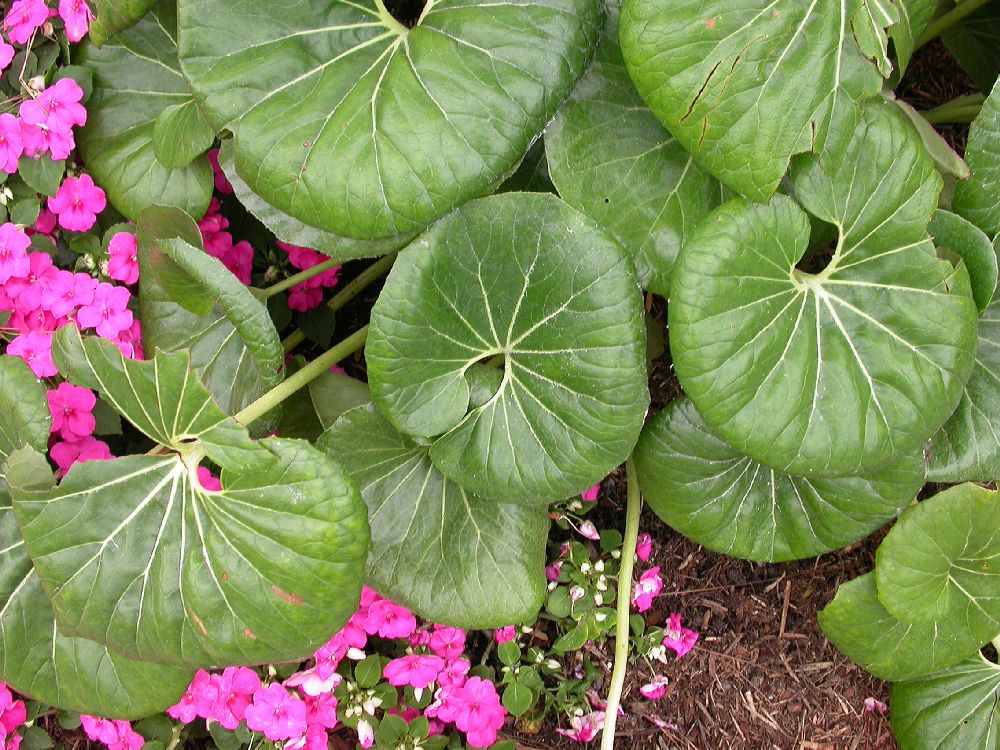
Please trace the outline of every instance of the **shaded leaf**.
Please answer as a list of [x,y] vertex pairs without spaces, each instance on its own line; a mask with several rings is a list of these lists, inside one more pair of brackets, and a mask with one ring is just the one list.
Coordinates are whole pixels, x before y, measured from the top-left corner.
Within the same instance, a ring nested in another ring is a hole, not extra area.
[[92,4],[95,18],[90,22],[88,37],[94,44],[100,46],[113,36],[123,31],[136,23],[156,4],[157,0],[93,0]]
[[[46,450],[51,427],[51,418],[44,388],[25,362],[16,356],[0,355],[0,413],[3,417],[0,421],[0,465],[4,462],[10,453],[25,446],[30,446],[42,451]],[[4,489],[0,473],[0,490]]]
[[937,248],[950,250],[962,259],[969,273],[973,295],[980,314],[990,305],[997,285],[998,269],[997,254],[990,239],[973,224],[960,216],[939,208],[934,214],[928,227],[929,232]]
[[993,89],[970,128],[965,158],[972,172],[971,180],[958,183],[952,205],[955,212],[974,223],[991,237],[1000,234],[1000,201],[997,197],[1000,193],[1000,81]]
[[155,120],[153,132],[153,144],[156,160],[165,167],[172,168],[185,167],[208,150],[215,140],[215,132],[200,111],[192,98],[180,103],[165,108]]
[[327,372],[309,383],[309,394],[317,416],[323,428],[329,428],[346,412],[356,407],[371,403],[371,397],[368,384],[338,372]]
[[941,40],[982,92],[990,92],[1000,75],[1000,3],[990,2],[952,26],[942,33]]

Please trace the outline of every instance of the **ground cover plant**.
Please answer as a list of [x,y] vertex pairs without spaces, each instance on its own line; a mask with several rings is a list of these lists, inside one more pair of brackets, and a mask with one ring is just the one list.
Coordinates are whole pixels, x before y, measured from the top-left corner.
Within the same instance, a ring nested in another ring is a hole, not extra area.
[[[655,664],[688,654],[700,637],[681,612],[645,619],[664,583],[639,519],[643,500],[665,523],[711,551],[749,560],[783,563],[838,550],[890,525],[871,572],[843,584],[818,619],[829,640],[872,675],[894,682],[889,712],[900,748],[993,748],[999,725],[1000,537],[994,483],[1000,471],[1000,407],[996,286],[1000,239],[1000,105],[991,3],[975,0],[668,1],[664,0],[435,0],[387,5],[381,1],[17,0],[4,7],[0,128],[0,413],[0,723],[5,750],[45,750],[36,722],[47,715],[116,750],[212,742],[221,750],[257,747],[512,748],[504,727],[553,720],[567,739],[613,747],[627,669],[639,670],[643,698],[661,700],[668,682]],[[921,113],[893,93],[915,51],[940,35],[982,90]],[[627,488],[620,531],[587,519],[604,480],[617,472]],[[668,354],[683,394],[651,415],[650,362]],[[972,122],[962,156],[934,128]],[[666,301],[666,332],[650,313],[654,294]],[[587,649],[614,639],[612,667]]]

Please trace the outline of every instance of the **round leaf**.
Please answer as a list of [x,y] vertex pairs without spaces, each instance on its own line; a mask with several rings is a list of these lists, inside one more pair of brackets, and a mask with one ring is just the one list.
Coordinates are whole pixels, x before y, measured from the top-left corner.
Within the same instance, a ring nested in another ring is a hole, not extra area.
[[973,224],[962,217],[945,210],[939,209],[934,214],[928,228],[938,250],[946,249],[953,252],[963,260],[969,273],[973,295],[980,314],[989,306],[997,286],[998,268],[997,254],[990,239]]
[[406,29],[375,0],[298,0],[278,4],[265,0],[237,4],[226,0],[182,0],[178,3],[182,64],[200,102],[217,129],[226,126],[235,133],[237,169],[252,189],[274,206],[308,224],[338,234],[365,239],[388,237],[421,229],[456,206],[494,189],[516,166],[585,68],[593,47],[600,16],[599,0],[496,2],[492,0],[429,0],[414,28]]
[[[92,339],[83,342],[70,326],[56,334],[55,357],[74,380],[94,388],[141,431],[179,452],[165,456],[137,456],[74,465],[58,486],[33,486],[31,472],[8,476],[16,516],[32,558],[64,633],[94,639],[129,657],[181,665],[252,664],[304,658],[330,637],[355,611],[363,577],[369,532],[364,506],[353,484],[333,461],[304,441],[270,438],[257,442],[218,408],[190,370],[186,354],[158,355],[151,361],[124,360],[114,345]],[[204,491],[195,473],[204,454],[221,468],[222,491]]]
[[719,184],[693,164],[693,159],[648,110],[629,79],[618,43],[618,1],[607,2],[607,19],[594,61],[546,130],[545,141],[550,177],[564,200],[599,223],[633,254],[641,287],[666,296],[669,290],[670,272],[685,236],[720,200]]
[[[583,491],[626,459],[637,439],[648,404],[642,302],[629,259],[619,246],[590,221],[549,194],[509,193],[471,203],[441,221],[400,255],[373,310],[366,355],[372,397],[383,414],[403,432],[420,437],[437,437],[429,451],[440,471],[474,493],[517,500],[558,500]],[[467,372],[475,363],[503,354],[503,378],[492,399],[472,408]]]
[[781,561],[809,557],[848,545],[886,524],[913,501],[924,480],[923,461],[919,452],[896,467],[882,470],[872,477],[852,477],[837,479],[811,479],[783,474],[747,458],[711,433],[689,400],[677,400],[646,425],[633,455],[639,480],[649,506],[669,525],[707,548],[727,555],[756,560]]
[[980,113],[971,125],[965,157],[972,172],[971,178],[957,184],[952,206],[955,212],[974,223],[991,237],[1000,233],[1000,201],[996,198],[1000,192],[1000,82],[998,82],[984,104]]
[[153,142],[157,119],[170,107],[192,103],[190,91],[179,69],[174,29],[155,11],[99,48],[86,40],[80,47],[79,63],[94,73],[94,92],[87,104],[89,122],[78,134],[78,143],[89,172],[105,190],[110,201],[122,214],[133,219],[145,208],[152,205],[172,205],[200,218],[208,207],[213,187],[213,176],[208,159],[200,156],[181,168],[170,168],[157,160]]
[[670,344],[679,380],[709,426],[739,451],[770,467],[795,474],[836,477],[867,473],[918,450],[953,412],[974,363],[976,311],[966,270],[937,257],[926,230],[942,184],[914,133],[887,106],[869,107],[841,168],[829,175],[814,157],[802,158],[791,175],[796,199],[817,218],[838,228],[839,237],[833,257],[822,271],[810,274],[795,267],[809,247],[810,219],[794,200],[778,194],[765,206],[734,199],[712,213],[688,240],[675,267],[669,311]]
[[1000,516],[996,494],[971,484],[963,484],[949,489],[913,507],[902,516],[879,547],[876,558],[876,579],[879,599],[884,607],[897,618],[909,623],[925,623],[941,621],[961,623],[973,639],[984,642],[1000,633],[1000,566],[995,562],[1000,556]]
[[892,686],[890,697],[890,714],[893,730],[900,747],[909,750],[995,750],[1000,729],[1000,667],[978,655],[950,669],[921,680],[899,683]]
[[441,475],[428,456],[427,450],[393,429],[370,404],[346,412],[321,439],[318,445],[343,465],[358,486],[369,511],[372,539],[368,562],[368,582],[381,593],[415,610],[428,620],[468,628],[500,627],[515,622],[530,622],[535,616],[545,596],[545,548],[549,524],[546,509],[521,503],[492,501],[475,495]]
[[63,636],[55,622],[52,608],[35,573],[5,492],[0,489],[0,666],[0,679],[18,692],[39,701],[68,710],[118,719],[135,719],[165,710],[182,696],[192,677],[192,670],[134,661],[110,652],[103,646],[93,641]]
[[833,601],[817,614],[824,634],[838,649],[868,672],[884,680],[897,681],[911,680],[954,665],[975,654],[984,643],[972,637],[960,622],[945,620],[922,623],[903,622],[893,616],[879,602],[874,573],[870,573],[840,585]]
[[671,0],[623,0],[620,44],[636,87],[657,116],[702,167],[730,187],[754,200],[764,201],[776,190],[792,155],[810,150],[838,162],[858,120],[857,102],[877,96],[892,67],[887,51],[887,30],[895,32],[906,21],[895,4],[874,0],[844,0],[822,3],[797,0],[758,0],[735,4],[727,0],[679,4]]

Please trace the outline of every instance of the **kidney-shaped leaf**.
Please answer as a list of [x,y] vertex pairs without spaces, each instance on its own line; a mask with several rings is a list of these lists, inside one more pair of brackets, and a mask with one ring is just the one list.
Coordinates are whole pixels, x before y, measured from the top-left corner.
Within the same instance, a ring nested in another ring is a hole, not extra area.
[[546,595],[544,568],[549,521],[545,507],[481,498],[441,475],[430,460],[427,450],[395,430],[370,404],[349,411],[320,439],[319,446],[343,465],[358,486],[368,507],[372,534],[371,552],[368,559],[368,583],[382,594],[408,606],[428,620],[464,628],[488,628],[533,621]]
[[157,160],[154,147],[154,132],[158,118],[170,107],[192,102],[190,90],[179,68],[174,31],[159,11],[154,11],[130,28],[100,47],[84,41],[79,54],[79,63],[94,74],[94,91],[87,103],[88,123],[78,134],[78,142],[88,170],[107,193],[108,199],[122,214],[134,220],[144,208],[155,204],[176,206],[195,216],[203,216],[212,195],[213,175],[207,158],[200,157],[179,168],[171,168]]
[[888,612],[879,602],[874,573],[868,574],[841,584],[833,601],[818,613],[818,620],[825,636],[850,659],[875,676],[888,681],[911,680],[954,665],[977,652],[984,642],[973,638],[961,622],[945,620],[914,623],[901,621]]
[[705,547],[728,555],[755,560],[780,561],[808,557],[845,546],[880,528],[912,502],[924,481],[923,460],[919,452],[893,468],[885,469],[870,477],[850,477],[838,479],[811,479],[792,476],[770,469],[739,453],[709,431],[689,400],[676,400],[645,426],[633,456],[646,501],[666,523]]
[[[381,411],[400,430],[413,436],[436,437],[429,454],[442,472],[471,491],[491,497],[553,501],[579,492],[599,480],[626,458],[637,440],[648,403],[645,363],[645,337],[641,299],[630,261],[622,249],[592,222],[549,194],[508,193],[470,203],[437,224],[400,255],[373,310],[366,352],[372,397]],[[504,359],[503,374],[493,396],[482,403],[470,403],[469,369],[480,361],[499,355]]]
[[719,184],[696,167],[691,156],[644,105],[627,74],[618,41],[618,2],[606,2],[607,14],[605,28],[593,62],[546,131],[545,142],[550,177],[564,200],[605,227],[633,255],[641,287],[666,296],[669,290],[670,271],[686,234],[720,201]]
[[709,426],[734,447],[764,464],[796,475],[839,476],[867,473],[918,450],[955,409],[974,363],[976,310],[966,269],[938,258],[926,230],[942,184],[913,131],[885,107],[869,108],[841,168],[828,176],[815,157],[804,158],[791,174],[797,200],[816,217],[838,228],[839,237],[833,257],[821,272],[809,273],[795,268],[809,247],[810,218],[792,199],[777,194],[767,206],[734,199],[711,214],[688,240],[675,267],[669,316],[671,350],[680,381]]
[[945,620],[961,623],[975,640],[984,642],[1000,633],[1000,518],[997,494],[971,484],[954,487],[918,504],[903,514],[877,550],[875,571],[879,600],[888,611],[905,622],[931,622]]
[[1000,667],[978,655],[952,668],[921,680],[893,684],[890,695],[890,719],[899,746],[908,750],[996,750],[1000,726]]
[[[97,640],[130,657],[194,666],[291,660],[304,657],[331,636],[355,610],[363,577],[368,538],[367,514],[355,487],[336,463],[304,441],[281,439],[251,440],[246,431],[221,412],[189,369],[186,354],[157,355],[153,361],[123,360],[113,345],[59,332],[55,357],[75,381],[100,390],[101,396],[150,437],[180,452],[164,456],[134,456],[73,466],[58,486],[36,487],[30,477],[9,477],[15,513],[31,556],[64,632]],[[222,491],[204,491],[195,475],[203,454],[221,467]]]
[[217,128],[225,125],[235,133],[237,169],[253,191],[278,208],[311,225],[339,234],[365,239],[387,237],[421,229],[456,206],[492,190],[515,167],[585,68],[595,41],[600,19],[600,0],[429,0],[414,28],[406,29],[374,0],[295,0],[291,2],[210,0],[181,0],[178,4],[182,63],[197,95]]
[[907,6],[929,6],[928,0],[811,0],[756,0],[738,3],[722,0],[682,4],[669,0],[623,0],[620,42],[630,73],[642,97],[698,164],[730,187],[755,200],[764,201],[776,190],[793,154],[808,151],[827,154],[837,162],[858,120],[856,102],[876,96],[893,67],[887,53],[887,31],[900,39],[913,37]]
[[1000,145],[1000,82],[998,82],[984,104],[982,110],[971,125],[965,158],[973,174],[968,181],[959,182],[955,190],[953,208],[958,214],[971,221],[992,237],[1000,233]]

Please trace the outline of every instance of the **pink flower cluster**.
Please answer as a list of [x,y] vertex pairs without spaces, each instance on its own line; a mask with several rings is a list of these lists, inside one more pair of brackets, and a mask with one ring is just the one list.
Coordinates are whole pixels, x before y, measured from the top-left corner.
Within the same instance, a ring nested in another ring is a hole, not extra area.
[[50,9],[44,0],[14,0],[2,24],[12,43],[24,44],[53,17],[57,15],[63,20],[68,40],[77,43],[87,34],[90,22],[94,17],[85,0],[58,0],[58,10]]
[[244,240],[235,243],[232,234],[228,232],[229,222],[221,213],[221,203],[217,198],[213,198],[205,215],[198,223],[202,236],[205,248],[209,255],[218,259],[245,285],[250,285],[254,251],[250,243]]
[[578,742],[585,743],[592,741],[603,728],[605,721],[605,711],[596,710],[588,714],[581,714],[573,716],[570,721],[570,730],[558,728],[556,731],[560,734]]
[[[336,266],[292,287],[289,291],[288,304],[291,309],[303,312],[310,310],[320,305],[323,300],[323,289],[335,286],[338,282],[338,273],[340,267]],[[301,247],[278,241],[277,246],[288,254],[289,260],[292,266],[300,270],[307,270],[330,260],[330,258],[310,248]]]
[[12,175],[16,170],[21,156],[38,159],[48,152],[54,160],[65,160],[76,147],[72,127],[85,124],[87,120],[86,110],[80,103],[84,92],[77,83],[68,77],[57,81],[33,98],[26,99],[19,106],[19,118],[7,112],[0,116],[0,169]]
[[0,749],[5,750],[19,750],[22,735],[17,734],[16,730],[24,724],[27,716],[26,706],[23,700],[15,699],[11,691],[6,684],[0,682]]
[[99,742],[105,745],[111,750],[140,750],[145,743],[144,738],[132,729],[130,722],[126,721],[110,720],[88,715],[81,715],[82,728],[89,739],[93,742]]
[[93,437],[96,422],[92,412],[96,404],[96,396],[88,389],[64,382],[47,392],[48,405],[52,419],[51,430],[54,438],[59,438],[50,446],[50,455],[61,471],[66,472],[74,463],[109,459],[113,457],[107,444]]

